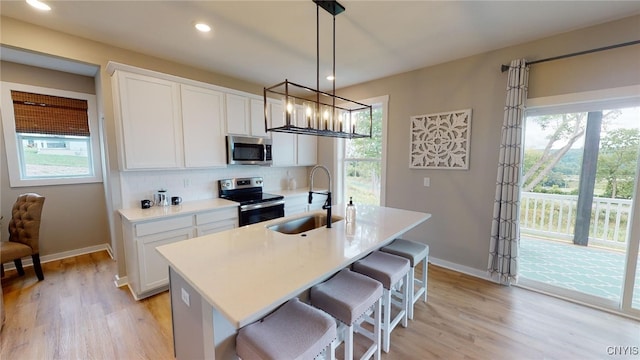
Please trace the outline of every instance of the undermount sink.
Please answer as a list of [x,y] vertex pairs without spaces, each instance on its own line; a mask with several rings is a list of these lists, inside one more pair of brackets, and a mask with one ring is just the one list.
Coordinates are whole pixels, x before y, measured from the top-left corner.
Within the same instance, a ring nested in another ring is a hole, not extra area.
[[[298,234],[321,227],[326,226],[327,222],[327,218],[326,214],[313,214],[279,223],[269,226],[268,229],[285,234]],[[343,219],[341,216],[331,216],[331,223],[334,223]]]

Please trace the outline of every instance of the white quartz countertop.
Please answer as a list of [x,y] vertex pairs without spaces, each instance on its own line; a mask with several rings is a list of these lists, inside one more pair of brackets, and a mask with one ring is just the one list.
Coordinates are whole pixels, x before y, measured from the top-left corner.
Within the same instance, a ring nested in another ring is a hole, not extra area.
[[179,205],[161,206],[154,206],[148,209],[135,208],[123,209],[118,210],[122,217],[131,222],[135,222],[163,218],[163,217],[190,214],[208,210],[213,210],[231,207],[238,207],[239,203],[219,198],[210,199],[185,202]]
[[[202,295],[204,299],[228,319],[233,326],[240,328],[261,318],[283,303],[314,285],[328,278],[336,272],[393,240],[407,231],[430,218],[431,214],[392,208],[358,205],[355,225],[347,225],[344,220],[333,223],[331,230],[324,227],[305,232],[305,236],[281,234],[266,228],[271,225],[310,214],[299,214],[161,246],[156,249],[169,263],[171,267]],[[344,217],[344,205],[340,204],[333,207],[333,214]]]

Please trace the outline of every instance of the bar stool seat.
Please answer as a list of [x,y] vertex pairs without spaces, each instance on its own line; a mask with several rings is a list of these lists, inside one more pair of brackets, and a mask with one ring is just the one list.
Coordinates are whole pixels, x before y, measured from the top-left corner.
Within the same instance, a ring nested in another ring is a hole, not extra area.
[[[310,295],[311,304],[316,307],[330,314],[344,325],[339,328],[339,334],[344,332],[344,359],[353,359],[353,340],[354,328],[373,342],[365,352],[360,359],[367,359],[373,355],[375,359],[380,359],[381,340],[380,336],[381,318],[381,300],[383,293],[383,288],[381,283],[367,276],[353,272],[348,269],[343,269],[330,279],[311,288]],[[374,328],[372,332],[360,327],[361,318],[372,306],[374,310]]]
[[[411,268],[409,274],[409,282],[406,284],[410,287],[408,292],[410,297],[408,312],[408,318],[413,320],[415,302],[423,295],[425,303],[427,300],[427,295],[428,289],[427,284],[428,264],[429,246],[425,244],[403,239],[396,239],[390,244],[382,248],[381,251],[403,257],[409,260]],[[422,269],[422,275],[421,279],[415,279],[415,267],[421,262],[423,262]]]
[[407,327],[408,290],[408,286],[402,286],[402,301],[399,305],[400,309],[397,315],[391,320],[391,313],[392,307],[395,303],[392,300],[393,288],[400,288],[401,283],[407,283],[409,279],[410,262],[406,259],[395,255],[378,251],[374,252],[353,264],[353,271],[366,275],[382,283],[383,287],[382,308],[382,340],[383,350],[388,353],[390,346],[390,333],[401,321],[403,327]]
[[265,359],[312,359],[322,353],[324,349],[331,349],[330,345],[337,336],[337,332],[335,320],[327,314],[311,306],[301,302],[298,298],[293,298],[262,320],[244,327],[240,329],[236,338],[236,351],[239,357],[244,360]]

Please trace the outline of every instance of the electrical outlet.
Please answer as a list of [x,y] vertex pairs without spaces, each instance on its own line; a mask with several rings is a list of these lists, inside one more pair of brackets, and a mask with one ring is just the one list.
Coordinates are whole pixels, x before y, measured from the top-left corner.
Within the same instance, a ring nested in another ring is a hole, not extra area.
[[191,186],[191,180],[188,178],[184,178],[183,180],[183,184],[184,188],[187,188]]
[[186,305],[188,308],[190,305],[190,296],[188,292],[183,288],[181,288],[181,298],[182,300]]
[[430,178],[428,177],[424,177],[423,182],[424,187],[430,187]]

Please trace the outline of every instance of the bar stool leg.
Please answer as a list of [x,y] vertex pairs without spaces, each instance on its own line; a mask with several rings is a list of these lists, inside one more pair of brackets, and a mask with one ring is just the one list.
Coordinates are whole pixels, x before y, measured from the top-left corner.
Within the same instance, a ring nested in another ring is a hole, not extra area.
[[344,359],[347,360],[353,360],[353,328],[354,328],[353,324],[352,324],[347,327],[346,336],[344,342]]
[[409,297],[408,316],[409,319],[413,320],[414,312],[413,306],[414,300],[414,291],[415,283],[414,285],[415,273],[415,268],[411,266],[409,273],[409,281],[407,281],[408,293]]
[[[406,273],[404,277],[405,284],[408,284],[404,288],[402,307],[404,310],[404,315],[402,319],[402,325],[405,329],[408,324],[408,313],[409,305],[408,305],[413,293],[408,291],[412,290],[413,286],[410,281],[409,272]],[[410,271],[414,270],[412,267]],[[413,305],[413,303],[410,304]]]
[[381,315],[382,307],[382,299],[378,299],[375,306],[376,307],[374,317],[374,335],[376,338],[376,345],[377,343],[376,351],[374,357],[375,360],[380,360],[381,352],[381,323],[382,313]]
[[428,266],[428,262],[426,257],[423,261],[422,274],[422,279],[424,290],[424,302],[427,302],[428,283],[427,282]]
[[383,322],[385,325],[383,328],[383,339],[382,343],[384,352],[388,354],[390,347],[390,326],[389,326],[391,319],[391,290],[384,289],[383,297],[384,299],[383,318],[384,316]]

